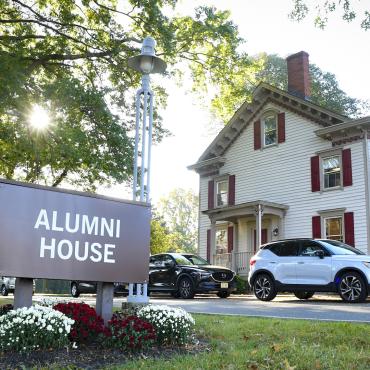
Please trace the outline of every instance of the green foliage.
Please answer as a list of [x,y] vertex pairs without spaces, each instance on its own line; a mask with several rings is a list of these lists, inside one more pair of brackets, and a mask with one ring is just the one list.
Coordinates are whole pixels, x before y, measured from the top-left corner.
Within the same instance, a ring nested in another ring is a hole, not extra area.
[[[193,16],[176,16],[176,0],[117,1],[113,0],[38,0],[32,1],[2,0],[0,7],[0,176],[56,186],[62,182],[85,190],[95,190],[96,186],[129,181],[132,175],[134,104],[134,89],[140,85],[140,75],[127,67],[127,59],[139,53],[142,39],[151,34],[158,42],[157,53],[163,57],[169,65],[167,74],[181,76],[177,66],[181,66],[182,71],[189,69],[196,89],[209,83],[216,85],[223,83],[238,65],[247,63],[246,56],[237,51],[242,42],[236,27],[229,19],[229,13],[210,7],[198,7]],[[52,124],[45,132],[39,132],[30,128],[28,122],[29,112],[36,103],[51,112]],[[155,111],[154,140],[158,142],[167,132],[161,126],[161,119]],[[165,106],[166,94],[162,86],[153,86],[158,106]]]
[[[250,101],[252,97],[253,91],[258,83],[262,81],[270,84],[284,90],[287,90],[287,67],[285,59],[275,54],[273,55],[262,54],[254,58],[253,68],[247,67],[237,73],[233,76],[234,86],[230,89],[225,87],[220,93],[215,96],[212,102],[214,113],[226,123],[234,113],[245,100]],[[344,91],[339,88],[338,82],[334,74],[322,71],[319,67],[314,64],[310,64],[311,90],[311,101],[332,111],[355,118],[364,114],[370,107],[368,102],[348,96]]]
[[370,28],[370,11],[363,8],[357,9],[361,2],[356,2],[348,0],[316,1],[307,5],[307,1],[303,0],[293,0],[293,9],[289,15],[291,19],[298,21],[302,20],[309,14],[311,8],[315,13],[314,23],[316,27],[323,29],[327,26],[331,13],[340,12],[343,20],[350,23],[358,17],[361,17],[361,28],[368,31]]
[[245,294],[248,292],[249,288],[249,286],[246,280],[242,278],[238,275],[236,275],[234,279],[235,279],[236,285],[236,291],[232,292],[235,294]]
[[173,252],[177,250],[176,242],[173,236],[170,232],[166,226],[164,222],[157,218],[153,218],[151,222],[151,232],[150,249],[150,253],[153,254],[163,253],[171,251]]
[[194,253],[197,249],[198,231],[198,206],[199,202],[198,197],[192,190],[177,188],[170,192],[168,196],[160,199],[157,205],[157,212],[164,222],[172,237],[172,241],[179,251]]

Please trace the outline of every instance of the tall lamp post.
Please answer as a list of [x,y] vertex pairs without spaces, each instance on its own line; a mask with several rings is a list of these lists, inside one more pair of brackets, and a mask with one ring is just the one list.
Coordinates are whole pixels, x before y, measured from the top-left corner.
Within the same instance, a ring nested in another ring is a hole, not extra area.
[[[155,55],[155,51],[156,41],[150,37],[146,37],[143,41],[141,54],[128,59],[128,66],[142,74],[142,85],[136,94],[136,115],[135,138],[134,163],[133,196],[134,201],[150,202],[150,178],[151,156],[153,116],[154,94],[150,87],[150,73],[163,73],[166,69],[166,63],[161,59]],[[147,283],[141,284],[129,283],[129,291],[128,302],[148,302],[147,287]],[[141,143],[141,154],[139,160],[139,147]],[[134,296],[134,285],[136,285],[136,293]],[[143,107],[141,115],[141,106]],[[140,163],[140,171],[139,168],[139,161]]]

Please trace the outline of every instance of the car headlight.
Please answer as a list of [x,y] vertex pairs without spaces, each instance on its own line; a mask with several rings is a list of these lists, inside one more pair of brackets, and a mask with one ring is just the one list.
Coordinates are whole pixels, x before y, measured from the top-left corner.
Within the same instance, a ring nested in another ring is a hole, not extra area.
[[370,269],[370,262],[366,261],[362,261],[365,266]]
[[206,279],[210,277],[211,277],[212,273],[208,272],[201,272],[200,274],[200,278],[202,279]]

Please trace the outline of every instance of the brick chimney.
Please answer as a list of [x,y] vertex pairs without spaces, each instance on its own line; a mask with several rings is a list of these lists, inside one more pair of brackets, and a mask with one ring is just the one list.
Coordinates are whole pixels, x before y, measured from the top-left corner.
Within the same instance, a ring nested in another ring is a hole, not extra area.
[[301,51],[286,58],[287,63],[288,75],[288,92],[294,95],[304,99],[309,100],[310,96],[310,87],[309,64],[309,54],[304,51]]

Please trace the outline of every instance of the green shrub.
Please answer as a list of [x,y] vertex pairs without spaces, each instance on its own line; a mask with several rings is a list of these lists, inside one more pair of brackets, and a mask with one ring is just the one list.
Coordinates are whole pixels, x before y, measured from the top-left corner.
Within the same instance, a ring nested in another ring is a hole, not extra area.
[[232,292],[235,294],[245,294],[249,292],[251,290],[247,281],[240,277],[240,275],[236,275],[234,279],[235,279],[236,283],[236,291]]

